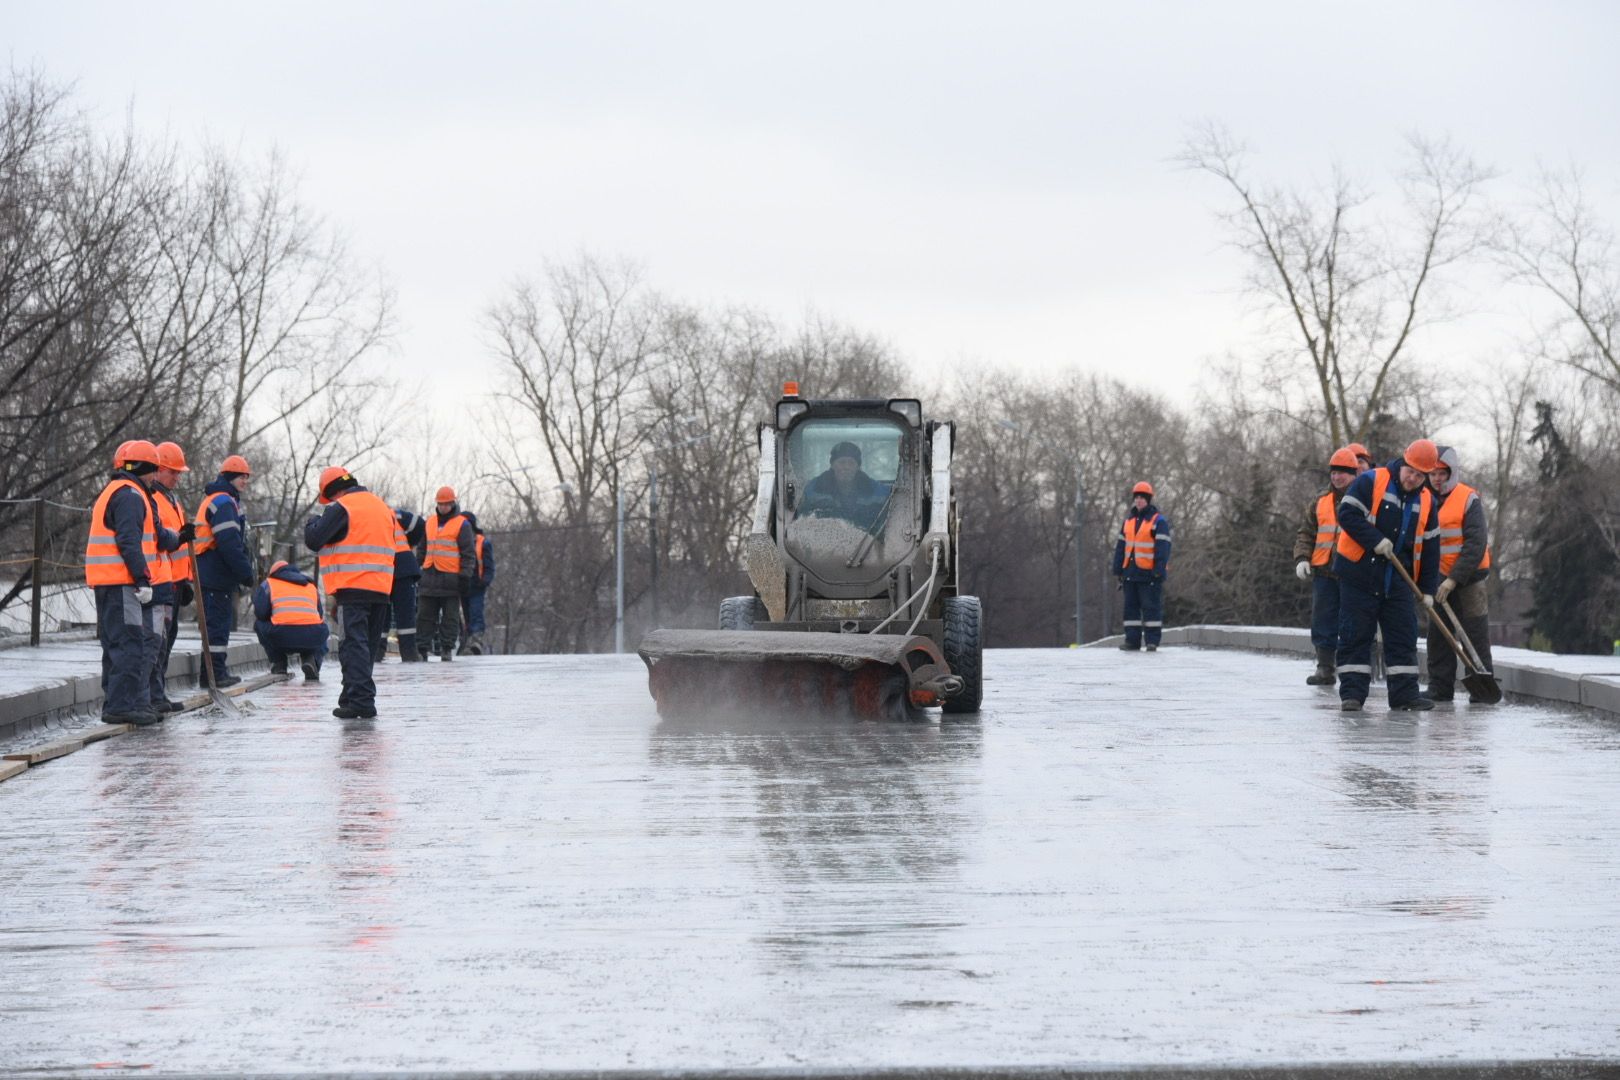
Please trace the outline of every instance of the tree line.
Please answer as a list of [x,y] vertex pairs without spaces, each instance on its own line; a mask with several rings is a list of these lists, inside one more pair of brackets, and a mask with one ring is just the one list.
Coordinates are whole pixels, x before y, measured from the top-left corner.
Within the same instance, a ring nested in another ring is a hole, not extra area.
[[[586,256],[551,262],[491,297],[481,323],[491,390],[477,427],[403,439],[386,359],[397,316],[386,280],[349,253],[340,229],[301,202],[287,161],[103,133],[66,90],[35,73],[13,73],[0,89],[0,498],[0,547],[17,549],[32,497],[88,506],[124,438],[160,436],[180,442],[204,474],[227,452],[248,455],[257,476],[248,509],[268,545],[292,551],[322,465],[345,462],[388,499],[453,482],[498,547],[500,575],[488,604],[510,651],[597,651],[612,645],[619,508],[622,504],[628,641],[652,625],[711,626],[718,599],[747,589],[739,558],[754,485],[755,430],[789,378],[812,396],[921,396],[928,416],[956,419],[965,585],[984,598],[992,646],[1058,645],[1097,637],[1119,621],[1109,561],[1131,483],[1150,479],[1176,531],[1167,620],[1303,625],[1310,601],[1291,573],[1290,539],[1335,447],[1361,440],[1384,461],[1417,435],[1457,431],[1465,479],[1483,490],[1492,519],[1498,618],[1532,622],[1537,642],[1566,651],[1604,651],[1618,633],[1620,557],[1620,367],[1613,341],[1620,301],[1620,256],[1578,170],[1545,173],[1508,201],[1502,179],[1448,142],[1410,139],[1407,166],[1379,187],[1339,171],[1321,188],[1293,188],[1256,179],[1256,155],[1209,124],[1190,133],[1178,160],[1217,202],[1261,329],[1242,351],[1218,358],[1193,398],[1076,367],[1032,376],[984,366],[920,375],[890,343],[823,313],[787,321],[744,305],[690,304],[647,283],[634,265]],[[1463,313],[1482,280],[1535,298],[1532,324],[1489,354],[1434,364],[1432,328]],[[24,593],[27,574],[0,589],[0,609]],[[61,540],[83,524],[55,517]]]

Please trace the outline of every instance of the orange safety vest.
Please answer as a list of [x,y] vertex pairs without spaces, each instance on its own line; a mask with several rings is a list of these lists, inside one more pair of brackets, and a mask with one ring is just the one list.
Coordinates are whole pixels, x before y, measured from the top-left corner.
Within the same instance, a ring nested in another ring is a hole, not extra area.
[[316,587],[313,583],[301,585],[272,576],[268,580],[271,605],[271,624],[281,626],[317,625],[322,623]]
[[1312,566],[1323,567],[1328,566],[1340,532],[1337,517],[1337,504],[1332,491],[1322,494],[1317,503],[1316,512],[1317,529],[1315,543],[1310,561]]
[[107,508],[113,495],[122,488],[131,488],[141,496],[145,509],[141,546],[149,581],[155,567],[161,560],[157,547],[156,528],[151,498],[145,488],[131,477],[119,477],[112,480],[98,497],[93,507],[84,559],[85,579],[88,586],[130,586],[137,584],[117,546],[115,532],[106,522]]
[[426,559],[423,568],[436,570],[450,574],[460,574],[460,561],[458,540],[460,531],[467,518],[462,514],[458,513],[440,525],[437,513],[426,517]]
[[332,594],[342,589],[361,589],[388,595],[392,589],[396,541],[400,530],[393,512],[382,499],[370,492],[350,490],[334,500],[343,506],[348,516],[348,530],[343,540],[320,549],[318,561],[326,593]]
[[218,495],[226,494],[220,491],[205,495],[194,518],[195,533],[193,543],[196,554],[200,555],[214,548],[216,543],[212,527],[208,520],[208,508]]
[[[1420,503],[1417,529],[1414,533],[1412,575],[1415,580],[1419,574],[1424,543],[1424,528],[1428,520],[1432,505],[1431,490],[1426,486],[1420,489]],[[1368,518],[1376,527],[1378,509],[1386,499],[1391,480],[1391,471],[1386,467],[1379,467],[1375,472],[1373,488],[1372,508],[1368,511]],[[1337,552],[1350,561],[1359,563],[1366,550],[1348,532],[1340,529],[1337,542]]]
[[[1442,502],[1438,511],[1440,552],[1439,571],[1442,576],[1449,574],[1463,547],[1463,526],[1465,515],[1473,500],[1478,498],[1477,491],[1468,485],[1459,482]],[[1490,548],[1488,544],[1485,553],[1479,565],[1478,570],[1489,569],[1492,561]]]
[[1156,513],[1150,518],[1140,519],[1132,515],[1125,520],[1122,530],[1125,540],[1122,568],[1129,568],[1134,561],[1136,566],[1141,569],[1151,571],[1155,564],[1155,544],[1154,531],[1160,515]]
[[[184,525],[183,512],[173,494],[160,486],[155,493],[155,501],[158,511],[158,521],[163,528],[178,532]],[[183,544],[174,551],[163,554],[163,560],[167,566],[168,580],[174,582],[190,581],[192,577],[191,561]]]

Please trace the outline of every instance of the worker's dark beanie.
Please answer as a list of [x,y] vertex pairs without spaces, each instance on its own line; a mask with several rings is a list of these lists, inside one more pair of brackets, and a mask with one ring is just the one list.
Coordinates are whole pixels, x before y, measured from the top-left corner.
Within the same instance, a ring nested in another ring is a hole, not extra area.
[[239,477],[250,475],[250,474],[238,472],[220,472],[220,478],[227,482],[232,482]]
[[128,475],[143,476],[154,473],[159,469],[157,465],[147,462],[126,462],[120,471]]
[[833,447],[830,456],[830,461],[835,461],[842,457],[851,457],[860,465],[863,457],[858,446],[852,442],[843,441]]
[[348,473],[335,479],[320,493],[330,500],[334,498],[343,491],[361,486],[358,480]]

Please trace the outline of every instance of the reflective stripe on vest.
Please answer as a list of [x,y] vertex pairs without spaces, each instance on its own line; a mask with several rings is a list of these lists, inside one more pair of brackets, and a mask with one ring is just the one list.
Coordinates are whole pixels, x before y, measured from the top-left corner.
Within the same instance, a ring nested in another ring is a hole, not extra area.
[[130,488],[140,495],[145,508],[142,530],[141,548],[149,581],[155,565],[160,561],[157,547],[153,506],[148,493],[135,479],[120,477],[111,481],[98,497],[93,507],[84,561],[86,583],[91,586],[135,585],[135,580],[117,546],[115,531],[106,524],[107,509],[113,495],[122,488]]
[[1337,508],[1333,492],[1323,493],[1317,502],[1316,513],[1317,531],[1313,550],[1310,561],[1313,566],[1321,567],[1329,565],[1340,531],[1337,516]]
[[[194,519],[195,532],[194,541],[195,552],[199,555],[214,548],[216,544],[214,530],[208,519],[208,509],[215,499],[222,495],[231,498],[226,492],[216,492],[204,496]],[[222,525],[220,530],[239,529],[239,523],[232,521]],[[240,509],[238,502],[238,514]]]
[[[1442,502],[1438,511],[1440,552],[1439,571],[1443,577],[1449,573],[1461,552],[1464,542],[1463,524],[1467,511],[1478,495],[1476,490],[1465,484],[1459,482]],[[1478,570],[1490,569],[1491,564],[1491,551],[1488,544]]]
[[336,499],[348,515],[348,530],[342,541],[321,548],[318,557],[324,588],[330,594],[342,589],[360,589],[388,595],[392,589],[397,521],[391,508],[373,493],[366,491],[349,491]]
[[458,538],[463,524],[466,520],[464,515],[459,513],[440,524],[437,513],[426,518],[426,560],[423,567],[451,574],[460,574],[460,560]]
[[[1432,505],[1430,489],[1426,486],[1420,489],[1418,521],[1413,536],[1413,559],[1411,571],[1415,580],[1420,572],[1422,553],[1426,535],[1424,529],[1429,517]],[[1375,469],[1372,497],[1372,508],[1367,515],[1369,521],[1376,529],[1378,510],[1386,501],[1399,508],[1403,506],[1403,501],[1389,491],[1391,484],[1391,471],[1386,467]],[[1367,551],[1347,531],[1340,529],[1337,542],[1337,551],[1349,561],[1359,562]]]
[[317,591],[314,584],[299,584],[272,577],[268,579],[271,604],[271,622],[275,625],[292,626],[321,624],[323,620],[320,614]]
[[[172,493],[160,486],[155,493],[154,501],[158,511],[158,521],[163,528],[177,532],[184,526],[184,514]],[[191,580],[191,565],[185,546],[181,545],[177,550],[162,555],[168,571],[168,580],[175,582]]]
[[1155,543],[1154,532],[1160,516],[1156,512],[1151,518],[1141,519],[1134,516],[1127,518],[1122,528],[1125,543],[1121,567],[1128,568],[1134,563],[1140,569],[1151,571],[1155,564]]

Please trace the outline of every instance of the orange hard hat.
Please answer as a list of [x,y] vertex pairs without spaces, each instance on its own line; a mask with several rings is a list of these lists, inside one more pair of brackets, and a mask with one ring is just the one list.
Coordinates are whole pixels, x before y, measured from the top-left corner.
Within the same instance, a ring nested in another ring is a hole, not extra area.
[[148,440],[132,440],[122,445],[119,450],[120,459],[119,463],[120,467],[130,463],[147,463],[155,467],[160,465],[157,448]]
[[1353,448],[1348,446],[1337,450],[1332,454],[1329,464],[1331,469],[1345,469],[1353,471],[1359,467],[1358,457]]
[[121,467],[125,459],[124,455],[133,440],[126,440],[116,449],[113,458],[112,463],[115,469]]
[[1154,489],[1152,485],[1144,480],[1136,484],[1132,490],[1132,495],[1145,495],[1150,498],[1154,496]]
[[227,457],[221,465],[219,472],[224,473],[235,473],[251,475],[250,466],[244,457],[234,454]]
[[156,446],[160,467],[178,472],[190,471],[186,463],[182,448],[174,442],[164,442]]
[[436,502],[456,502],[456,493],[452,487],[446,485],[440,487],[437,492],[435,498]]
[[1357,458],[1364,458],[1370,462],[1373,460],[1370,452],[1367,447],[1357,441],[1348,445],[1345,449],[1350,450]]
[[272,574],[289,565],[286,560],[277,560],[269,567],[269,573]]
[[1427,473],[1432,472],[1440,467],[1438,447],[1432,440],[1421,438],[1412,442],[1406,449],[1402,458],[1408,466],[1420,472]]
[[327,493],[329,487],[336,481],[346,479],[352,479],[348,469],[340,466],[328,466],[321,472],[318,484],[319,502],[323,504],[332,502]]

